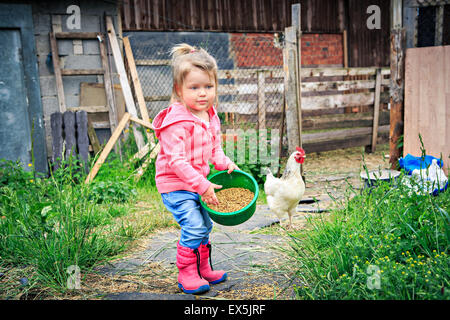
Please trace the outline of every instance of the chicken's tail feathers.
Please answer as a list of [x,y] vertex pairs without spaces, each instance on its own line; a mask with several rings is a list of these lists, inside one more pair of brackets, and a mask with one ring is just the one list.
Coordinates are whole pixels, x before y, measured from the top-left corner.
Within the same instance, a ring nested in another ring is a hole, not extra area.
[[266,175],[270,175],[273,176],[273,175],[269,167],[265,167],[264,170]]

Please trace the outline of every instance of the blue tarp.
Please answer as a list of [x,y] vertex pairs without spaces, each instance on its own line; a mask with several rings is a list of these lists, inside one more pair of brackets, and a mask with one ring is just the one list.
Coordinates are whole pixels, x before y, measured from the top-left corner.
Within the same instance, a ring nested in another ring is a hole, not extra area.
[[400,167],[406,171],[409,175],[411,174],[413,170],[418,169],[425,169],[431,165],[433,159],[437,159],[437,163],[442,169],[443,165],[443,161],[441,159],[434,157],[430,155],[425,155],[424,159],[423,160],[421,156],[417,157],[410,155],[412,154],[407,154],[404,158],[400,158],[399,161]]

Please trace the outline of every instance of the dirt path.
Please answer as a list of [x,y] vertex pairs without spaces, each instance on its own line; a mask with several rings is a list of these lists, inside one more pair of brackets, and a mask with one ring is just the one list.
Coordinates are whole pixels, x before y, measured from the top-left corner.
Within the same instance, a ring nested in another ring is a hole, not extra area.
[[[98,269],[96,273],[90,274],[84,281],[84,285],[94,290],[97,294],[77,298],[124,300],[207,299],[290,299],[295,298],[293,284],[302,285],[291,280],[293,272],[287,267],[286,254],[283,250],[288,244],[288,236],[284,230],[279,227],[278,220],[266,205],[258,205],[254,217],[239,226],[227,227],[215,224],[210,238],[213,245],[213,264],[215,269],[225,269],[228,273],[228,280],[220,284],[213,285],[208,293],[197,296],[181,293],[177,285],[177,269],[175,264],[176,244],[179,238],[179,229],[164,230],[143,239],[133,251],[126,256]],[[307,216],[327,215],[327,209],[334,205],[331,197],[341,197],[348,183],[357,188],[361,187],[359,177],[362,162],[361,148],[343,150],[308,155],[305,165],[306,191],[303,200],[297,207],[297,214],[292,221],[295,229],[307,228]],[[383,155],[389,151],[387,145],[379,146],[376,153],[365,156],[365,162],[369,170],[389,167],[388,161]],[[320,202],[311,204],[313,198]]]

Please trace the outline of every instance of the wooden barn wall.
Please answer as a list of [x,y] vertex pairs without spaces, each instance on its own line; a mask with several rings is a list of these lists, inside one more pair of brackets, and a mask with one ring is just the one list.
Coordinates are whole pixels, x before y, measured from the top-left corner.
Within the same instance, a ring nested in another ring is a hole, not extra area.
[[[348,32],[349,67],[365,67],[378,66],[383,67],[389,65],[390,1],[386,0],[123,0],[121,10],[123,31],[202,31],[225,32],[261,32],[265,33],[276,32],[282,32],[286,27],[291,25],[291,6],[296,3],[302,3],[301,21],[303,33],[341,33],[345,28]],[[374,4],[380,6],[382,19],[380,30],[369,30],[366,26],[366,21],[369,16],[366,12],[368,6]]]
[[[349,67],[389,66],[390,60],[390,45],[389,41],[390,37],[390,1],[382,0],[349,0],[347,9],[348,19],[347,24],[349,53]],[[367,28],[366,23],[369,16],[366,12],[368,5],[379,5],[381,13],[381,29],[375,29],[371,30]]]

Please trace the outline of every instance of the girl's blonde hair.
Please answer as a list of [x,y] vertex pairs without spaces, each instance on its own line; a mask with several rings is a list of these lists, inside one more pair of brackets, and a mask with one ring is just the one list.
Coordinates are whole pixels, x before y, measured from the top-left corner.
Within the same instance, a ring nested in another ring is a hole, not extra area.
[[173,80],[173,87],[171,99],[171,103],[177,101],[181,102],[182,100],[176,89],[181,87],[187,74],[191,71],[194,66],[208,73],[213,80],[215,85],[216,99],[215,103],[217,108],[218,100],[217,88],[218,86],[217,64],[215,59],[206,51],[202,48],[197,48],[186,43],[182,43],[175,46],[171,49]]

